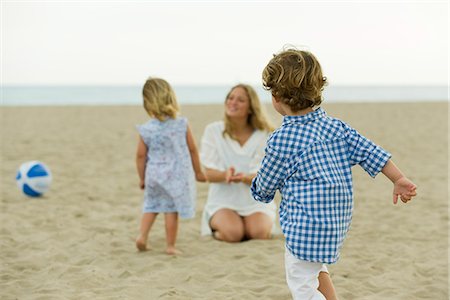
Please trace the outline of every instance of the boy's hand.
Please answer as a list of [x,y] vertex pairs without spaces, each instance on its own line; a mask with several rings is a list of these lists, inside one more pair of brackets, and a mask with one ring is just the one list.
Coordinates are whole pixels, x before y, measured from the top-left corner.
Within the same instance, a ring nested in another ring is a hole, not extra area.
[[141,190],[142,188],[142,191],[145,187],[145,181],[144,180],[140,180],[139,186]]
[[412,197],[416,196],[417,195],[416,190],[417,186],[407,178],[403,177],[399,179],[394,183],[393,200],[393,204],[397,204],[399,195],[402,202],[406,203],[412,199]]

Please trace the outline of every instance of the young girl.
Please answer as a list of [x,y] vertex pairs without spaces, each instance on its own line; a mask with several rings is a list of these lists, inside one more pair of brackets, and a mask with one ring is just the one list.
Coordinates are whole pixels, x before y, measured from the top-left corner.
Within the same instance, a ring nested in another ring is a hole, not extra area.
[[196,195],[194,173],[197,181],[204,182],[205,177],[201,169],[197,148],[186,118],[177,117],[179,109],[174,92],[167,81],[157,78],[149,78],[143,88],[143,100],[144,108],[152,119],[137,127],[139,134],[139,139],[136,158],[137,169],[140,180],[140,188],[144,190],[144,196],[143,213],[140,228],[140,233],[136,240],[136,247],[141,251],[146,250],[148,234],[159,212],[165,214],[166,243],[167,243],[166,253],[170,255],[179,253],[175,247],[175,243],[178,226],[178,214],[182,218],[193,218],[195,214],[195,205]]

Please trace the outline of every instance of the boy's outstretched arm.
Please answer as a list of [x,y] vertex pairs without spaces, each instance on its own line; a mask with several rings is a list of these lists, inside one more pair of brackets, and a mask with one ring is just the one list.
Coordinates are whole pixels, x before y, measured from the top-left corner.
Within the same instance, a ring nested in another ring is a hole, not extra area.
[[383,174],[392,181],[394,185],[393,196],[393,203],[397,204],[399,195],[401,200],[405,203],[409,201],[415,196],[417,195],[416,190],[417,186],[413,182],[406,178],[397,166],[390,160],[388,161],[381,171]]

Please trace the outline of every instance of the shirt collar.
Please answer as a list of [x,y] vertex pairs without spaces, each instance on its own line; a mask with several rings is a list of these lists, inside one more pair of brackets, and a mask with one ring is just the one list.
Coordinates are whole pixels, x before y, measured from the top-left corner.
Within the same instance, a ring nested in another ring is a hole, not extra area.
[[316,119],[322,118],[326,116],[326,112],[321,108],[320,107],[312,112],[299,116],[284,116],[282,124],[296,123],[305,124],[312,121]]

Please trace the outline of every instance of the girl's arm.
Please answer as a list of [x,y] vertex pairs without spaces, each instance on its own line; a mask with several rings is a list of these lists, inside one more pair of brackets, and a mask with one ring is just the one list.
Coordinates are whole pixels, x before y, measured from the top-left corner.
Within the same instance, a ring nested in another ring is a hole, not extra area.
[[205,174],[202,171],[200,163],[199,154],[196,146],[195,141],[193,136],[189,124],[187,127],[187,143],[191,158],[192,164],[195,174],[196,180],[200,182],[205,182],[206,180]]
[[139,185],[141,189],[144,189],[145,185],[145,170],[146,166],[147,156],[148,149],[141,136],[139,136],[139,138],[136,156],[136,163],[138,175],[140,180],[140,184]]

